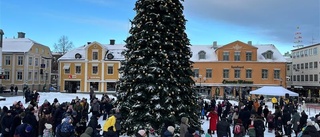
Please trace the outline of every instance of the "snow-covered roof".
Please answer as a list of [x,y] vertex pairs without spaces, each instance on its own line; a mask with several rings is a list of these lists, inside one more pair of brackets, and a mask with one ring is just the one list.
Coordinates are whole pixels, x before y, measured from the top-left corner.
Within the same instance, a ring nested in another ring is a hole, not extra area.
[[[260,62],[287,62],[287,60],[285,58],[276,47],[272,44],[267,44],[263,45],[253,45],[258,48],[257,52],[258,58],[257,60]],[[265,58],[262,54],[268,51],[272,51],[273,52],[272,59],[265,59]]]
[[[212,45],[194,45],[190,47],[192,52],[192,56],[190,60],[194,62],[211,62],[219,60],[217,58],[217,54],[216,56],[215,50]],[[200,52],[203,51],[205,52],[205,57],[206,55],[205,59],[199,59],[199,52]]]
[[43,45],[39,43],[32,40],[28,38],[6,38],[8,39],[3,39],[3,45],[2,52],[27,52],[31,49],[34,44],[36,44]]
[[[125,48],[123,44],[117,44],[113,45],[105,44],[101,44],[106,51],[108,51],[108,55],[110,53],[115,57],[112,59],[107,59],[106,55],[105,58],[105,60],[123,60],[124,58],[125,57],[121,55],[121,53]],[[66,54],[59,58],[59,60],[70,60],[75,59],[75,54],[79,53],[82,57],[81,59],[85,59],[86,55],[86,53],[85,51],[87,46],[91,45],[89,44],[82,46],[74,49],[66,53]]]

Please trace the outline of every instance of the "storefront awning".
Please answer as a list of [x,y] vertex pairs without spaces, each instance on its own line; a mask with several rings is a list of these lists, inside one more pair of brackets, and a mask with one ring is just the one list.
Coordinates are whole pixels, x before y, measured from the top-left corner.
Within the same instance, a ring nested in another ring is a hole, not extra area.
[[64,64],[63,69],[69,69],[70,68],[70,64]]

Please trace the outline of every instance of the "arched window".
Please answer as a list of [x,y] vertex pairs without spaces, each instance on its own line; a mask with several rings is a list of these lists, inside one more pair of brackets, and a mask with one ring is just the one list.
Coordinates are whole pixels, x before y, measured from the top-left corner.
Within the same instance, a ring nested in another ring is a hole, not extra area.
[[201,51],[198,53],[199,59],[199,60],[202,59],[206,59],[206,52],[205,51]]

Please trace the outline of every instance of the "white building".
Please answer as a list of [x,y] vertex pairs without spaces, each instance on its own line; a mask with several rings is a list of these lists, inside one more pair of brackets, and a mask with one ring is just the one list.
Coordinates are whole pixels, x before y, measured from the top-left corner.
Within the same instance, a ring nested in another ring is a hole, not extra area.
[[320,47],[320,43],[316,44],[315,44],[292,50],[292,62],[293,66],[292,77],[292,84],[294,88],[294,90],[300,93],[304,96],[311,96],[315,97],[320,95],[320,91],[319,93],[320,87],[319,77],[320,71],[319,65],[320,61],[320,52],[319,54]]

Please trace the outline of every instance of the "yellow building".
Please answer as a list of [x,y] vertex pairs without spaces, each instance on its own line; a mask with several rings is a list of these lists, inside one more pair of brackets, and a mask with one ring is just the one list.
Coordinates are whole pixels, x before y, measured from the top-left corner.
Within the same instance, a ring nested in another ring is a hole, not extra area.
[[252,42],[244,43],[240,41],[236,41],[219,47],[215,41],[213,45],[205,46],[192,46],[191,49],[193,53],[193,57],[191,59],[194,63],[193,67],[195,84],[199,90],[207,94],[215,95],[218,90],[221,96],[224,92],[231,94],[241,93],[239,91],[245,92],[264,86],[280,86],[286,87],[286,63],[287,61],[274,45],[270,44],[266,45],[252,45]]
[[23,85],[28,85],[31,89],[35,89],[41,91],[42,91],[45,84],[47,89],[49,88],[51,67],[51,59],[52,55],[49,47],[42,44],[36,42],[28,38],[25,38],[25,33],[21,32],[18,32],[18,38],[7,38],[3,39],[2,60],[2,72],[5,78],[5,79],[0,80],[0,83],[8,90],[12,85],[17,86],[19,90],[22,90]]
[[60,91],[65,92],[89,92],[91,88],[96,92],[106,92],[111,93],[115,92],[116,83],[119,79],[120,75],[119,76],[118,70],[120,67],[120,60],[123,60],[125,58],[120,54],[124,49],[124,45],[116,45],[114,40],[110,40],[110,44],[101,44],[97,42],[89,42],[85,45],[68,52],[59,59],[59,79]]

